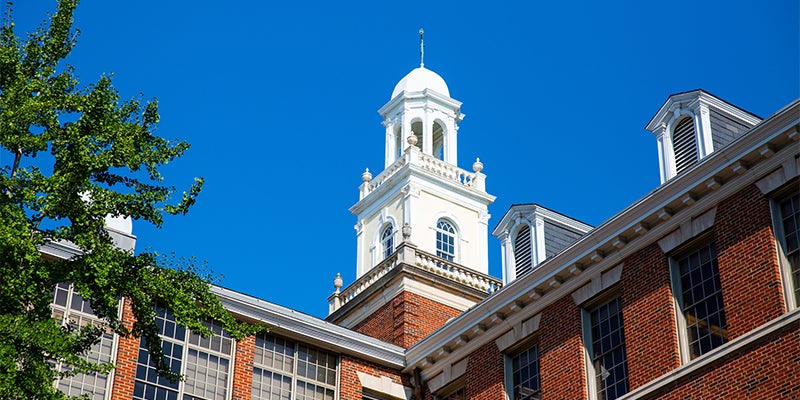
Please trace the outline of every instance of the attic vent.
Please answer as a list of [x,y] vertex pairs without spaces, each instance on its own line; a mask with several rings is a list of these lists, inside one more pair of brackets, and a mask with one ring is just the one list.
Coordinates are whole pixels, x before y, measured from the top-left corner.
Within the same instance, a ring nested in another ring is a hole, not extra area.
[[675,161],[676,173],[680,173],[697,162],[697,147],[694,126],[692,118],[684,118],[678,123],[674,129],[672,138],[675,157]]
[[514,258],[516,266],[516,275],[519,276],[532,268],[531,262],[532,258],[531,235],[530,227],[527,225],[523,225],[517,233],[514,242]]

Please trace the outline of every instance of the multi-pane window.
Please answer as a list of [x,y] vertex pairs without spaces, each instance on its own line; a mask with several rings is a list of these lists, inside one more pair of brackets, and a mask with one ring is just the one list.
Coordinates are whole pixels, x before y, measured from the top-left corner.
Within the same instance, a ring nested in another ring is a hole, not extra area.
[[438,220],[436,228],[436,255],[447,260],[452,261],[455,259],[455,244],[456,232],[453,226],[447,220]]
[[594,373],[594,381],[598,400],[610,400],[618,398],[628,392],[628,373],[623,328],[623,322],[620,297],[614,299],[599,306],[590,312],[591,333],[591,347],[590,351]]
[[539,346],[536,344],[522,351],[518,354],[511,358],[511,366],[513,397],[514,400],[537,400],[541,399],[541,386],[539,370]]
[[517,277],[521,276],[524,273],[531,269],[532,263],[531,228],[527,225],[522,225],[522,227],[518,230],[514,239],[514,258],[516,266],[515,267]]
[[157,375],[155,365],[152,361],[143,338],[140,344],[134,388],[133,400],[175,400],[179,399],[190,400],[198,399],[213,400],[227,400],[229,377],[231,373],[231,356],[234,344],[232,338],[216,323],[206,323],[215,335],[206,338],[193,333],[178,325],[173,314],[167,309],[156,307],[156,322],[162,342],[162,348],[171,371],[182,374],[185,379],[180,382],[172,382]]
[[[68,283],[60,283],[55,287],[54,300],[51,306],[53,317],[64,325],[75,327],[81,327],[90,323],[97,326],[102,326],[102,321],[94,315],[90,302],[85,300],[75,292],[73,286]],[[76,396],[86,394],[93,400],[101,400],[106,398],[106,394],[110,394],[109,385],[109,378],[107,374],[93,373],[78,373],[74,375],[62,378],[56,381],[57,388],[69,396]],[[88,353],[83,356],[87,360],[97,363],[108,363],[113,361],[113,351],[115,336],[111,330],[106,329],[101,336],[99,342],[92,346]],[[68,371],[69,367],[57,363],[56,368],[61,371]]]
[[679,279],[676,293],[680,293],[679,302],[685,319],[688,336],[689,353],[691,358],[700,356],[727,342],[728,336],[719,275],[716,251],[714,244],[708,244],[689,254],[677,259],[677,263]]
[[782,240],[781,244],[789,264],[789,269],[793,283],[793,293],[796,305],[800,305],[800,194],[796,193],[780,201],[778,205],[780,216],[780,227]]
[[466,387],[462,386],[457,389],[449,392],[446,395],[442,396],[437,396],[436,399],[439,400],[464,400],[466,399],[465,392],[465,388]]
[[387,258],[393,253],[394,249],[394,231],[392,225],[389,225],[382,231],[380,240],[381,242],[381,247],[383,251],[383,259]]
[[334,400],[337,377],[337,356],[282,338],[267,334],[259,334],[256,338],[251,399],[290,400]]

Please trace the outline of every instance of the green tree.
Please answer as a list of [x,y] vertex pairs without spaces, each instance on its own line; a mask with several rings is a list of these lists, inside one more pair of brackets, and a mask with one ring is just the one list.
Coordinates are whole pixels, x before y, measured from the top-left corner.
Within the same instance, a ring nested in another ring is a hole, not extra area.
[[[16,36],[9,11],[0,35],[0,244],[0,399],[64,398],[52,385],[60,373],[54,369],[54,361],[70,367],[72,372],[107,372],[113,365],[91,363],[81,358],[106,327],[122,336],[144,337],[162,375],[176,379],[165,364],[152,310],[158,304],[172,310],[179,323],[200,334],[212,334],[203,322],[211,319],[221,322],[234,338],[242,338],[264,328],[237,323],[210,291],[210,275],[190,262],[176,264],[151,252],[135,253],[117,248],[105,227],[105,216],[126,216],[161,227],[165,214],[185,214],[200,192],[203,182],[200,178],[174,202],[175,188],[164,184],[159,169],[189,149],[187,142],[167,140],[154,134],[159,118],[156,101],[122,100],[106,75],[92,85],[80,86],[73,69],[63,61],[76,43],[77,32],[73,28],[73,16],[78,0],[59,0],[56,12],[35,31],[22,38]],[[52,318],[49,306],[56,283],[73,282],[76,292],[89,301],[106,326],[69,327]],[[43,257],[39,250],[45,243],[69,241],[82,250],[82,255],[66,260]],[[129,298],[136,323],[126,326],[119,320],[119,298]]]

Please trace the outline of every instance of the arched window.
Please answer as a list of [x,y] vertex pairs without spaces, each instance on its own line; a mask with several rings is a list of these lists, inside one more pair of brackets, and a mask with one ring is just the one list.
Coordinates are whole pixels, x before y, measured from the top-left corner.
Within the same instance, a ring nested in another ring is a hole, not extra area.
[[445,220],[438,220],[436,228],[436,255],[449,261],[453,261],[455,257],[455,246],[456,232],[452,224]]
[[531,269],[532,265],[531,231],[529,225],[525,224],[517,231],[513,246],[516,274],[517,278],[524,273]]
[[388,225],[381,234],[380,240],[383,252],[383,259],[388,258],[394,251],[394,233],[392,225]]
[[672,136],[672,141],[675,158],[675,163],[676,173],[679,173],[698,162],[698,154],[693,119],[689,117],[685,117],[676,124]]

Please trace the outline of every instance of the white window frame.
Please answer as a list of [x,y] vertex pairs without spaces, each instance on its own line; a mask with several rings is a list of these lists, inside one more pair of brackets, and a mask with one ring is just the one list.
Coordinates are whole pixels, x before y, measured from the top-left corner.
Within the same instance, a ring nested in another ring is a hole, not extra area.
[[[66,326],[77,321],[81,322],[86,321],[99,326],[105,325],[102,320],[92,313],[72,308],[73,297],[77,296],[80,297],[75,291],[74,285],[70,283],[59,283],[54,290],[53,301],[50,306],[53,313],[54,318],[60,318],[62,325]],[[98,398],[106,399],[110,399],[112,394],[114,374],[113,369],[106,374],[106,383],[103,396]],[[110,332],[112,336],[111,342],[109,362],[116,363],[116,357],[118,349],[119,336],[116,333]],[[53,385],[58,389],[60,384],[68,381],[73,382],[73,378],[83,377],[88,374],[79,373],[74,376],[55,380]],[[56,297],[60,288],[65,289],[67,293],[65,305],[60,305],[56,303]],[[91,355],[93,359],[98,351],[97,346],[102,346],[102,337],[101,342],[93,346],[86,357]],[[54,367],[58,370],[62,368],[62,363],[58,362]],[[122,300],[119,301],[119,313],[121,318]],[[94,395],[94,393],[81,390],[82,394],[90,394]],[[88,302],[81,297],[81,305]],[[63,315],[56,317],[59,312]],[[92,400],[99,397],[92,396]],[[66,288],[62,287],[66,284]]]
[[[620,308],[619,313],[621,318],[623,313],[621,295],[616,288],[612,288],[581,306],[582,340],[584,344],[584,350],[587,379],[587,389],[590,400],[595,400],[600,398],[597,388],[598,384],[596,377],[597,372],[594,366],[592,324],[591,314],[600,307],[616,299],[620,299]],[[627,351],[624,334],[625,323],[623,318],[621,325],[623,332],[623,341],[622,346],[625,353],[627,374],[625,378],[628,382],[628,394],[630,391],[630,370],[627,364]]]
[[525,340],[516,346],[510,351],[504,353],[504,385],[506,389],[506,395],[508,399],[515,399],[514,394],[515,384],[513,375],[514,373],[513,360],[524,352],[528,351],[534,347],[538,347],[537,352],[537,359],[539,386],[539,398],[541,398],[542,391],[541,358],[541,350],[538,335]]
[[[186,374],[188,361],[188,355],[190,349],[228,360],[228,364],[227,375],[225,385],[225,400],[231,399],[233,388],[233,383],[235,360],[234,354],[237,344],[235,339],[227,335],[223,330],[208,338],[203,338],[198,335],[194,334],[187,328],[175,328],[185,330],[184,336],[183,340],[169,337],[165,337],[159,332],[160,341],[182,346],[180,362],[181,363],[180,372],[181,376],[187,378]],[[196,344],[191,342],[192,337],[199,337],[200,343],[207,339],[209,342],[220,335],[220,340],[230,340],[230,354],[204,347],[200,344]],[[182,399],[186,396],[197,397],[186,392],[186,386],[189,379],[182,379],[178,384],[177,389],[167,388],[172,391],[177,390],[177,399]],[[135,374],[133,382],[141,381]],[[213,326],[222,329],[219,324],[214,323]],[[145,384],[152,385],[152,382],[144,381]],[[137,356],[137,370],[140,361]],[[140,350],[142,349],[140,341]]]
[[[338,400],[340,392],[341,357],[338,354],[322,349],[291,339],[286,338],[269,333],[262,333],[261,335],[272,337],[272,338],[293,344],[292,349],[292,371],[290,372],[274,368],[260,363],[260,360],[254,359],[251,374],[254,374],[256,368],[271,372],[291,379],[290,388],[290,398],[294,400],[298,394],[296,389],[298,380],[326,389],[333,390],[333,398]],[[330,356],[334,357],[335,373],[335,381],[333,385],[307,377],[303,377],[298,374],[299,353],[301,346],[313,350],[325,353]],[[252,392],[252,384],[251,386],[251,394]],[[366,392],[363,396],[367,396]]]
[[[437,221],[434,229],[435,233],[435,248],[437,256],[452,262],[459,262],[458,252],[459,254],[459,230],[456,224],[449,219],[445,218],[439,218]],[[444,236],[451,236],[453,240],[453,245],[452,243],[453,250],[452,254],[440,250],[439,245],[439,236],[440,234]],[[438,227],[440,223],[447,223],[453,231],[452,233]],[[451,256],[451,259],[440,255],[440,253]]]
[[[669,255],[670,281],[676,315],[676,319],[679,349],[682,364],[686,364],[707,354],[712,353],[725,344],[719,346],[705,353],[693,358],[690,346],[690,341],[687,321],[685,307],[683,303],[683,290],[681,281],[679,260],[680,260],[706,246],[712,245],[716,247],[716,243],[708,235],[705,235],[686,246],[683,246],[673,254]],[[722,299],[722,311],[726,312],[724,296]],[[719,263],[717,254],[717,272],[719,280]],[[726,337],[726,343],[730,341]]]
[[[390,222],[383,227],[380,231],[379,238],[379,247],[381,252],[379,256],[379,262],[389,257],[396,250],[396,246],[395,246],[397,231],[392,223]],[[386,243],[390,241],[391,243],[391,248],[390,250]],[[390,231],[388,237],[385,237],[387,231]]]
[[792,268],[787,255],[787,247],[782,220],[783,216],[780,209],[780,203],[792,197],[798,195],[797,185],[798,181],[795,179],[788,189],[780,190],[770,198],[770,204],[774,235],[776,244],[785,300],[788,312],[800,307],[794,291],[799,288],[795,285]]

